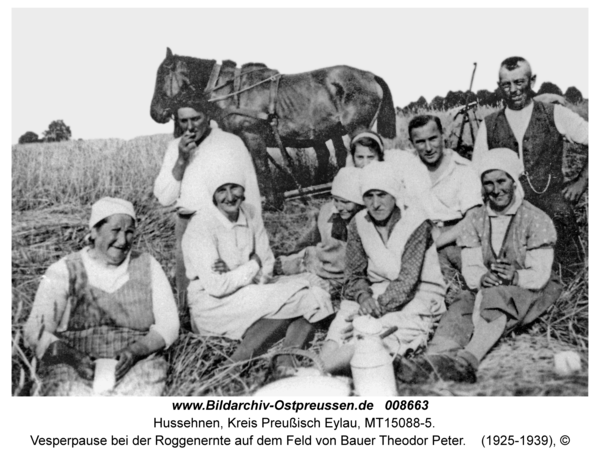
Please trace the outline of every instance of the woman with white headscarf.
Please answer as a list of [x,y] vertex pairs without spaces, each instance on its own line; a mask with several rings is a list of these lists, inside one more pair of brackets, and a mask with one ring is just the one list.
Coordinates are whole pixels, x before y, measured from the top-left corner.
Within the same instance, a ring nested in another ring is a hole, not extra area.
[[556,232],[550,216],[523,199],[524,194],[519,180],[523,165],[514,151],[507,149],[493,149],[478,164],[485,204],[468,214],[457,244],[461,246],[462,273],[470,290],[462,292],[444,316],[428,348],[428,355],[413,362],[399,359],[397,367],[400,379],[408,382],[426,379],[430,376],[460,382],[475,382],[477,367],[486,354],[501,337],[516,328],[533,322],[559,298],[562,288],[552,273]]
[[105,197],[93,204],[89,225],[91,246],[64,257],[49,267],[39,286],[32,309],[24,330],[25,338],[41,361],[41,395],[93,395],[99,391],[93,389],[95,365],[97,359],[116,359],[115,377],[117,382],[114,388],[102,393],[109,395],[160,395],[166,383],[167,363],[159,352],[174,342],[178,335],[179,323],[176,305],[169,283],[160,265],[152,256],[131,251],[135,230],[136,218],[133,206],[130,202],[116,198]]
[[339,290],[343,281],[345,261],[345,250],[347,238],[347,227],[355,214],[364,208],[362,197],[360,193],[360,169],[346,167],[339,170],[332,183],[331,195],[332,199],[321,207],[315,222],[309,231],[296,244],[293,253],[278,257],[276,264],[276,273],[288,275],[306,274],[307,277],[316,276],[315,284],[323,288],[335,297],[339,295]]
[[274,258],[263,222],[255,207],[243,202],[246,183],[244,169],[216,161],[206,166],[211,167],[206,185],[213,196],[213,206],[200,213],[189,225],[182,242],[187,274],[190,281],[188,297],[193,330],[203,335],[212,335],[244,340],[231,359],[235,361],[245,360],[266,351],[276,340],[282,325],[288,326],[284,346],[303,347],[313,335],[313,324],[333,313],[331,302],[327,293],[318,287],[312,287],[305,279],[272,282]]
[[434,325],[445,310],[444,299],[446,287],[440,268],[437,254],[431,233],[432,225],[418,207],[411,207],[404,199],[401,183],[393,169],[382,162],[373,162],[361,171],[361,191],[366,208],[355,216],[349,226],[344,290],[341,308],[330,327],[321,355],[327,371],[334,372],[347,368],[354,351],[351,322],[357,315],[369,315],[379,320],[385,330],[396,326],[397,330],[383,340],[392,354],[402,354],[425,345]]
[[349,151],[346,162],[346,167],[354,167],[362,169],[373,162],[384,162],[394,173],[402,188],[403,199],[408,202],[414,207],[419,206],[426,215],[435,213],[430,200],[431,187],[430,180],[427,175],[423,175],[423,166],[419,157],[414,151],[397,149],[385,149],[383,140],[378,133],[370,131],[361,131],[351,139]]

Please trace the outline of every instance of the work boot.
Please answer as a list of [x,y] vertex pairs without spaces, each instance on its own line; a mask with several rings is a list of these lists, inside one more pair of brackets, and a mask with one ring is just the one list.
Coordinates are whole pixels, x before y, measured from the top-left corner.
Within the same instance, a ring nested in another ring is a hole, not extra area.
[[409,384],[421,384],[426,383],[432,380],[433,369],[430,364],[424,362],[423,357],[419,357],[410,359],[400,356],[393,359],[393,366],[396,378],[398,381]]
[[476,383],[476,369],[462,357],[455,357],[443,354],[431,354],[418,357],[411,360],[400,357],[394,360],[394,366],[397,379],[406,383],[419,383],[432,382],[440,380],[467,383]]

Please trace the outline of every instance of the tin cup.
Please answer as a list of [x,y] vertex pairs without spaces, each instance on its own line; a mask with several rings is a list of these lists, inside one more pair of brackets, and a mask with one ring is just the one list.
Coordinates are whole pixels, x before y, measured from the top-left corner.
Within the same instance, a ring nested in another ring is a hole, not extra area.
[[116,381],[115,373],[116,367],[118,361],[116,359],[106,358],[100,358],[95,360],[95,372],[94,376],[93,389],[96,394],[101,394],[114,388]]

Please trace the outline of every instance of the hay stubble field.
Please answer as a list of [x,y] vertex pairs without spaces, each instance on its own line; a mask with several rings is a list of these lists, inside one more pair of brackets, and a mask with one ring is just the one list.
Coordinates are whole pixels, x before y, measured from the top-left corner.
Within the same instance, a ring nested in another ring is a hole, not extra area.
[[[147,251],[159,261],[174,285],[174,222],[172,208],[161,208],[152,193],[153,181],[158,173],[170,135],[154,135],[126,141],[114,139],[16,145],[12,149],[12,395],[34,395],[40,384],[35,374],[36,362],[32,352],[23,342],[21,328],[30,311],[39,281],[48,266],[65,255],[82,248],[91,204],[102,196],[122,197],[133,202],[139,215],[139,222],[134,249]],[[588,395],[588,272],[587,267],[567,283],[559,302],[538,322],[523,331],[503,338],[481,365],[477,385],[462,385],[442,382],[421,386],[399,386],[401,395]],[[249,395],[264,382],[268,371],[269,355],[239,366],[228,366],[224,363],[235,348],[236,342],[222,338],[205,338],[190,333],[183,328],[179,340],[166,352],[171,364],[166,395],[180,396],[197,395]],[[310,199],[308,206],[296,201],[288,201],[282,212],[267,212],[264,217],[274,251],[287,251],[310,224],[323,199]],[[576,350],[583,358],[583,371],[563,379],[553,372],[553,354],[563,350]],[[565,167],[569,178],[586,157],[576,147],[566,146]],[[408,148],[407,117],[398,115],[397,139],[386,144],[391,148]],[[588,198],[587,192],[577,206],[583,242],[587,246],[587,219]],[[448,112],[436,113],[442,118],[449,142],[455,142],[457,129]],[[312,173],[310,159],[298,158],[302,185],[309,185]],[[586,118],[588,110],[586,103],[572,108]],[[319,331],[311,348],[317,350],[325,331]],[[479,118],[490,112],[493,108],[483,107],[478,112]],[[184,328],[187,320],[186,310],[180,310]],[[457,282],[451,285],[451,291],[457,291]]]

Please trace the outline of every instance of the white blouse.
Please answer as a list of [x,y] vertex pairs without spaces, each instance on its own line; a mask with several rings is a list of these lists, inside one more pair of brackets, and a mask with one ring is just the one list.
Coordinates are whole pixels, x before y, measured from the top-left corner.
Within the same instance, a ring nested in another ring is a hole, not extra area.
[[[243,202],[237,222],[232,223],[214,206],[193,218],[187,228],[182,241],[182,246],[187,274],[193,285],[197,286],[196,278],[203,290],[215,297],[224,297],[251,283],[264,284],[271,278],[275,259],[269,245],[268,236],[261,217],[256,214],[256,208]],[[219,259],[223,260],[231,271],[221,274],[213,272],[212,265]],[[261,260],[262,269],[255,260],[250,260],[251,253],[256,253]]]

